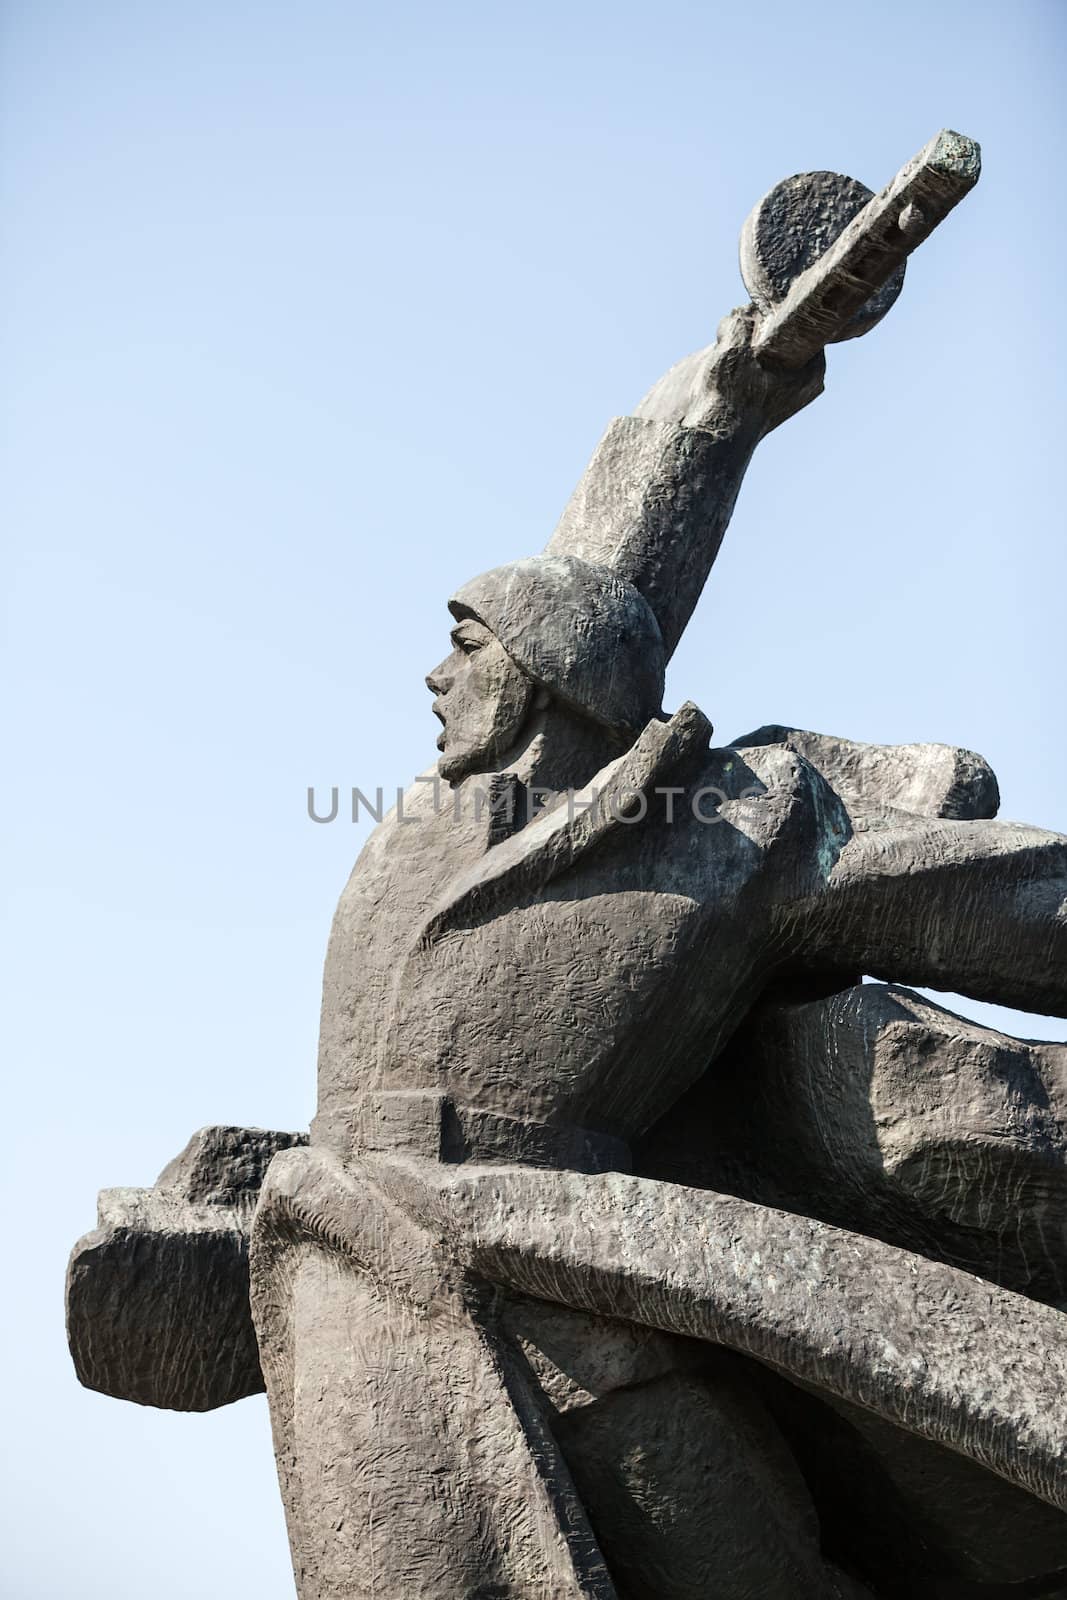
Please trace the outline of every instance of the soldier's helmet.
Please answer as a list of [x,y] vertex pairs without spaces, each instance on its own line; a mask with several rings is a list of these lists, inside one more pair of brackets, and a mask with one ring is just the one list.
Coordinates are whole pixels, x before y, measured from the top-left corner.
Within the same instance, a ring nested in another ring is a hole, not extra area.
[[567,554],[525,558],[488,571],[462,587],[448,602],[456,620],[472,617],[489,628],[515,662],[569,708],[606,727],[635,734],[661,713],[666,655],[661,629],[648,603],[635,587],[604,567]]

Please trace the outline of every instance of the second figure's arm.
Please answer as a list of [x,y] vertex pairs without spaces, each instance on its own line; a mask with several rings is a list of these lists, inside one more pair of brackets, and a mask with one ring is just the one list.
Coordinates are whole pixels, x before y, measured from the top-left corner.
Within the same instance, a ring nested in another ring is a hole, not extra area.
[[857,833],[846,845],[818,895],[808,902],[804,941],[806,962],[856,971],[884,980],[958,992],[974,999],[1067,1018],[1067,837],[1031,827],[993,820],[959,821],[901,815],[892,827]]

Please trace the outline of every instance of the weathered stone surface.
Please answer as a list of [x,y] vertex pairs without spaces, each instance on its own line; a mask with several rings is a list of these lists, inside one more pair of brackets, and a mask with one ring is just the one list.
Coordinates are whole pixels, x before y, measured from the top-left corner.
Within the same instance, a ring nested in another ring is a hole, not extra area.
[[[500,1332],[485,1297],[380,1186],[355,1180],[313,1152],[305,1166],[284,1152],[272,1166],[258,1210],[252,1246],[252,1297],[299,1592],[311,1596],[369,1595],[407,1600],[520,1595],[532,1600],[616,1600],[615,1587],[516,1349]],[[426,1161],[429,1171],[450,1170]]]
[[945,744],[876,745],[770,724],[733,741],[740,749],[784,743],[804,756],[868,827],[893,810],[956,820],[981,820],[995,817],[999,808],[999,786],[990,765],[976,753]]
[[308,1135],[252,1128],[214,1125],[198,1130],[183,1149],[161,1172],[152,1189],[174,1194],[191,1203],[253,1209],[269,1164],[278,1150],[306,1143]]
[[[781,302],[764,317],[752,344],[758,359],[796,369],[804,365],[818,349],[852,330],[863,332],[863,316],[874,297],[891,278],[904,260],[948,214],[979,180],[981,161],[976,141],[944,129],[847,223],[826,250],[794,279]],[[858,326],[852,320],[859,312],[861,320]]]
[[665,664],[663,642],[658,623],[643,595],[608,569],[588,563],[575,556],[542,556],[516,562],[489,572],[465,585],[448,604],[456,617],[473,616],[483,623],[533,682],[544,687],[569,708],[606,727],[635,735],[661,713]]
[[822,393],[825,362],[818,354],[797,373],[770,372],[751,359],[750,347],[756,322],[753,307],[731,313],[720,325],[715,344],[677,363],[651,390],[631,415],[612,421],[566,507],[545,553],[553,557],[571,555],[614,572],[643,594],[658,620],[668,658],[674,651],[703,588],[733,512],[739,488],[759,440]]
[[793,1458],[742,1371],[726,1368],[717,1373],[671,1372],[636,1388],[619,1391],[559,1418],[554,1431],[591,1520],[633,1600],[681,1600],[703,1589],[725,1600],[746,1600],[755,1593],[772,1600],[825,1600],[828,1588],[814,1508]]
[[1067,1516],[948,1449],[844,1401],[786,1381],[766,1369],[749,1368],[759,1376],[762,1398],[793,1452],[816,1504],[824,1550],[848,1572],[867,1572],[871,1593],[915,1600],[944,1600],[947,1595],[993,1600],[1005,1594],[1059,1596],[1067,1571]]
[[760,1395],[753,1365],[721,1349],[629,1322],[595,1316],[546,1301],[512,1296],[503,1305],[500,1327],[517,1344],[548,1407],[551,1427],[614,1572],[622,1576],[625,1594],[650,1600],[710,1592],[732,1596],[866,1595],[823,1561],[816,1511],[792,1454]]
[[766,1203],[788,1206],[950,1262],[1035,1298],[1058,1304],[1067,1300],[1067,1046],[1024,1042],[965,1020],[903,988],[864,983],[816,1001],[771,1000],[756,1009],[718,1067],[660,1126],[641,1151],[645,1171],[729,1188]]
[[[404,798],[409,825],[386,826],[370,840],[339,905],[325,967],[317,1138],[352,1151],[368,1092],[435,1091],[508,1120],[583,1129],[628,1143],[645,1132],[701,1076],[772,979],[798,971],[872,973],[1053,1012],[1067,1008],[1067,840],[997,821],[958,821],[894,811],[891,826],[867,827],[790,743],[708,750],[708,723],[691,707],[666,722],[651,724],[626,755],[593,774],[579,794],[486,848],[490,824],[460,788],[458,821],[451,804],[436,811],[428,785]],[[522,782],[554,788],[546,738],[537,733],[512,767]]]
[[459,1255],[479,1274],[537,1297],[726,1345],[954,1449],[1053,1504],[1067,1510],[1067,1448],[1059,1402],[1067,1366],[1060,1313],[943,1265],[814,1221],[727,1197],[624,1175],[459,1169],[450,1186],[407,1191],[420,1215],[451,1228]]
[[67,1275],[67,1331],[78,1377],[87,1387],[142,1404],[187,1411],[209,1410],[264,1389],[248,1301],[248,1237],[259,1188],[274,1152],[306,1141],[306,1135],[212,1126],[198,1132],[151,1189],[111,1189],[100,1194],[98,1226],[74,1247]]
[[[605,1449],[592,1486],[599,1550],[626,1593],[636,1517],[618,1512],[619,1496],[648,1494],[658,1507],[641,1558],[655,1564],[670,1503],[695,1505],[692,1480],[670,1483],[671,1439],[684,1440],[697,1388],[708,1428],[700,1459],[708,1461],[754,1422],[743,1375],[735,1382],[739,1410],[712,1421],[724,1368],[702,1360],[695,1339],[730,1347],[804,1384],[968,1458],[1056,1506],[1067,1503],[1067,1474],[1058,1400],[1067,1362],[1058,1313],[953,1269],[821,1224],[726,1197],[631,1177],[374,1158],[353,1168],[313,1150],[283,1153],[271,1168],[256,1221],[252,1290],[277,1429],[280,1462],[327,1462],[333,1516],[347,1506],[343,1558],[315,1514],[296,1531],[296,1563],[328,1594],[345,1571],[365,1569],[376,1526],[358,1485],[369,1470],[389,1511],[385,1542],[404,1574],[391,1594],[466,1594],[475,1559],[517,1593],[537,1597],[569,1592],[575,1570],[602,1595],[589,1528],[558,1493],[556,1533],[547,1546],[509,1542],[531,1501],[515,1477],[495,1479],[491,1497],[455,1451],[468,1432],[480,1452],[500,1364],[510,1373],[509,1342],[547,1400],[554,1443],[524,1399],[518,1411],[525,1435],[499,1435],[558,1485],[562,1459],[595,1476],[582,1442],[585,1411],[604,1404],[604,1429],[589,1424]],[[775,1494],[780,1566],[805,1593],[804,1529],[812,1509],[780,1480]],[[352,1372],[345,1450],[335,1435],[321,1455],[313,1431],[327,1426],[316,1398],[341,1380]],[[394,1445],[415,1427],[407,1374],[425,1376],[439,1426],[418,1429],[417,1469]],[[735,1472],[755,1486],[782,1453],[774,1432],[747,1456],[738,1443]],[[671,1578],[695,1597],[709,1573],[686,1541]],[[663,1404],[656,1432],[625,1429],[630,1406],[643,1416],[644,1390],[657,1387]],[[744,1581],[746,1531],[740,1527],[723,1570],[723,1582]],[[472,1521],[448,1528],[437,1511],[458,1496],[471,1495]],[[333,1330],[322,1319],[339,1294],[359,1307]],[[457,1377],[439,1392],[431,1363],[444,1350]],[[444,1577],[440,1542],[450,1538],[462,1581]],[[482,1353],[474,1365],[454,1348],[457,1327],[465,1334]],[[369,1378],[375,1373],[374,1432],[359,1396]],[[293,1333],[294,1315],[310,1317],[315,1339]],[[620,1321],[661,1332],[651,1338],[620,1329]],[[570,1320],[539,1305],[547,1301],[581,1314]],[[306,1304],[290,1285],[312,1282]],[[571,1566],[558,1567],[561,1539]],[[485,1279],[507,1293],[486,1296]],[[418,1308],[436,1305],[428,1325]]]
[[[872,191],[856,180],[831,172],[809,172],[781,181],[753,208],[742,229],[739,249],[741,273],[745,286],[761,313],[769,313],[784,300],[796,279],[815,263],[873,197]],[[891,309],[903,285],[906,265],[903,261],[888,279],[828,343],[856,337],[870,330]]]
[[[842,229],[818,219],[784,266],[758,237],[775,294],[724,319],[714,345],[670,369],[632,415],[611,424],[545,553],[481,576],[453,596],[450,652],[427,677],[441,724],[437,760],[370,837],[338,905],[324,970],[318,1109],[310,1139],[214,1129],[169,1166],[156,1189],[105,1194],[101,1229],[76,1250],[71,1275],[71,1346],[85,1382],[153,1404],[205,1407],[266,1385],[300,1600],[673,1600],[947,1596],[990,1581],[1021,1595],[1056,1592],[1067,1501],[1064,1316],[1057,1308],[1063,1255],[1044,1235],[1062,1221],[1062,1047],[1041,1050],[972,1030],[901,991],[854,989],[863,974],[1067,1016],[1067,838],[996,819],[997,783],[981,758],[944,746],[869,746],[774,725],[720,748],[695,705],[660,714],[663,668],[694,609],[758,441],[821,391],[823,352],[977,177],[977,146],[943,134]],[[929,1568],[889,1556],[877,1509],[884,1491],[896,1542],[910,1540]],[[1001,1551],[982,1542],[982,1523],[1005,1517]]]
[[[874,1416],[871,1412],[835,1399],[831,1406],[851,1432],[851,1450],[840,1447],[820,1417],[821,1468],[824,1479],[832,1471],[826,1456],[837,1455],[834,1490],[838,1497],[834,1543],[840,1537],[845,1552],[855,1561],[877,1527],[881,1535],[879,1557],[886,1577],[892,1574],[898,1589],[915,1596],[943,1594],[949,1584],[966,1593],[970,1585],[992,1585],[994,1597],[1002,1586],[1029,1585],[1037,1594],[1060,1595],[1067,1584],[1067,1518],[1012,1485],[979,1470],[972,1462]],[[830,1526],[831,1513],[823,1511],[823,1525]]]

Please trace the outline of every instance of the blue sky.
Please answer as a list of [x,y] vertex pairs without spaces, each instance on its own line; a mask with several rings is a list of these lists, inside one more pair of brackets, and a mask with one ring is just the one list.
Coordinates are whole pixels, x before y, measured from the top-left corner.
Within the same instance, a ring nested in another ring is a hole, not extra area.
[[[149,1183],[195,1128],[209,1121],[304,1127],[312,1113],[319,982],[329,916],[366,828],[307,821],[306,785],[396,786],[429,763],[437,730],[421,678],[443,653],[448,593],[487,565],[540,550],[604,426],[745,298],[736,269],[736,235],[751,205],[783,175],[829,166],[879,187],[942,125],[980,139],[986,164],[980,187],[912,261],[901,301],[874,334],[831,351],[827,394],[760,448],[709,587],[670,672],[668,704],[695,698],[726,738],[770,720],[873,740],[941,739],[981,750],[1000,773],[1005,814],[1067,831],[1063,476],[1065,13],[1055,1],[727,6],[544,1],[539,7],[7,0],[0,32],[0,217],[4,233],[2,470],[10,683],[6,969],[9,980],[8,1300],[4,1592],[20,1600],[208,1600],[293,1593],[262,1400],[199,1418],[144,1411],[78,1389],[64,1348],[63,1264],[103,1185]],[[1013,1019],[1028,1035],[1063,1036],[1064,1023]]]

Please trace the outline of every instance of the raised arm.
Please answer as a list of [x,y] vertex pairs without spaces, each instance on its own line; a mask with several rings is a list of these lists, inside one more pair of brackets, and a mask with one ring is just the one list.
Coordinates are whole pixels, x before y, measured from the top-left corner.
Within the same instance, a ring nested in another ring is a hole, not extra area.
[[824,345],[867,332],[892,305],[903,281],[904,262],[978,180],[981,156],[974,141],[948,131],[939,133],[877,196],[850,178],[831,173],[805,173],[777,185],[752,212],[742,235],[742,276],[754,302],[723,319],[715,344],[676,364],[650,391],[633,413],[610,423],[545,552],[573,556],[608,568],[643,594],[658,619],[669,658],[682,635],[719,550],[745,471],[759,441],[823,390]]
[[630,416],[615,418],[602,438],[547,547],[547,555],[571,554],[608,568],[634,585],[647,599],[660,624],[669,657],[687,624],[721,545],[747,466],[760,439],[822,392],[826,360],[820,352],[798,372],[769,370],[757,361],[750,346],[757,321],[755,306],[732,312],[720,325],[715,344],[680,362],[659,381]]

